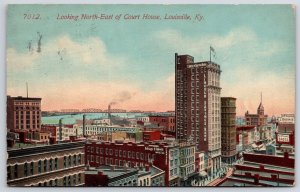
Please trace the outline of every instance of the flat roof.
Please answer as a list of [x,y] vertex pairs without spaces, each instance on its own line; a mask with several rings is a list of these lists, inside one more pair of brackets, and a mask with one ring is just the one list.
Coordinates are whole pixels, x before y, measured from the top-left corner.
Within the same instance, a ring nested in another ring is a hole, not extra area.
[[6,97],[14,100],[41,100],[42,98],[28,97],[24,97],[20,96],[14,97],[8,96]]
[[78,142],[73,142],[50,145],[36,146],[26,148],[16,149],[7,150],[8,156],[8,158],[15,158],[23,156],[29,156],[42,153],[47,153],[56,152],[58,151],[72,149],[80,147],[84,147],[85,143],[85,142],[80,141]]

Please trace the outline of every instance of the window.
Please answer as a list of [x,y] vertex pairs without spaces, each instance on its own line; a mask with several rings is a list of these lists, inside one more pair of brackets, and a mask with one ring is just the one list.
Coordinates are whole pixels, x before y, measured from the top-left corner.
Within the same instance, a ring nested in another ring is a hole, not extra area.
[[94,162],[94,157],[95,156],[91,155],[91,162]]
[[28,164],[26,162],[24,165],[24,176],[28,176]]
[[32,176],[34,172],[34,168],[33,170],[34,166],[33,162],[31,162],[30,165],[30,173]]
[[81,154],[79,154],[78,157],[77,162],[78,160],[78,164],[81,164]]
[[64,168],[68,167],[67,166],[67,158],[68,157],[64,156]]
[[40,159],[38,162],[38,173],[41,173],[42,171],[42,164],[41,166],[42,163]]
[[76,175],[77,174],[73,175],[73,186],[76,186],[76,182],[77,180]]
[[115,150],[115,156],[118,156],[118,150]]
[[76,159],[76,155],[73,155],[73,165],[76,165],[77,164]]
[[59,159],[55,158],[55,162],[54,167],[57,171],[58,168],[58,160]]
[[78,182],[80,185],[81,181],[81,173],[79,173],[78,176]]
[[71,176],[68,176],[68,186],[71,186]]
[[63,180],[63,186],[66,186],[66,177],[64,177]]
[[53,159],[51,158],[49,162],[49,170],[52,171],[53,165]]
[[126,151],[123,151],[123,156],[126,157]]
[[103,154],[103,150],[104,149],[100,148],[100,154]]
[[18,178],[18,166],[17,163],[14,167],[14,178]]

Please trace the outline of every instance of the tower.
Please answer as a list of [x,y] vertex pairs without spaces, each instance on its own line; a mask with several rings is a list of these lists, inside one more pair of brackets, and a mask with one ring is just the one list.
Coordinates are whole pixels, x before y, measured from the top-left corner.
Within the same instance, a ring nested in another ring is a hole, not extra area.
[[262,104],[262,92],[261,95],[261,101],[257,110],[257,114],[260,115],[262,115],[263,117],[264,113],[264,108]]
[[221,104],[220,95],[221,91],[220,82],[220,75],[221,71],[219,65],[211,61],[195,62],[193,57],[189,55],[178,55],[176,52],[175,57],[175,74],[176,78],[175,85],[176,105],[175,103],[176,117],[176,138],[180,141],[190,141],[196,143],[196,151],[204,151],[212,165],[209,169],[209,173],[215,173],[220,168],[221,156]]
[[236,98],[230,97],[221,97],[221,132],[222,136],[221,139],[222,157],[222,161],[231,164],[236,160],[237,151],[236,150],[236,122],[235,124],[236,116]]

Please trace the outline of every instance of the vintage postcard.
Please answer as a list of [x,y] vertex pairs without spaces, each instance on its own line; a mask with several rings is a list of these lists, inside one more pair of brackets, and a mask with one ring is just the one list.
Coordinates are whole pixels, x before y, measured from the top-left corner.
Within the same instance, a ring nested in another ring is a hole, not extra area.
[[202,187],[206,186],[223,187],[274,187],[295,186],[295,5],[41,5],[11,5],[7,6],[6,38],[7,91],[7,185],[11,187],[69,186],[88,187]]

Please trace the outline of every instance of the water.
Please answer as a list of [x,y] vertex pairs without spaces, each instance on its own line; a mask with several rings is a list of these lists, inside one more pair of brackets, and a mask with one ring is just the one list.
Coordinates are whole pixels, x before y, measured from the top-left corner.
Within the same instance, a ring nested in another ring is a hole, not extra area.
[[[82,120],[84,114],[86,115],[86,119],[95,119],[108,118],[108,114],[106,113],[79,113],[81,114],[68,115],[64,115],[50,116],[42,117],[42,124],[57,124],[59,123],[59,119],[63,118],[62,121],[63,124],[73,124],[77,121],[75,120]],[[137,116],[145,115],[142,113],[111,113],[113,117],[114,116],[124,118],[134,118]]]

